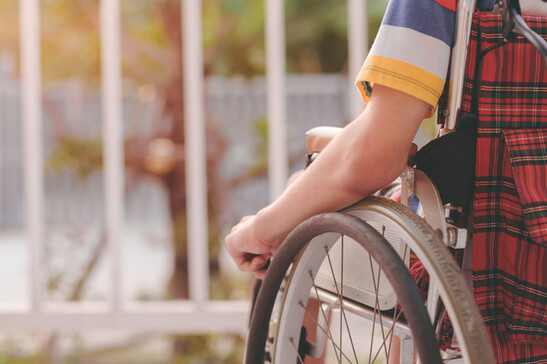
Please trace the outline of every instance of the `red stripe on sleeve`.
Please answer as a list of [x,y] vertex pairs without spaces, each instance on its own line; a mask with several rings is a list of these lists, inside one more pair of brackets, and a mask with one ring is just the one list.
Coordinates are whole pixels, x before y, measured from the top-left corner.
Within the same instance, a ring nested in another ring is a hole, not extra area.
[[457,7],[457,0],[433,0],[437,3],[446,8],[450,10],[455,11]]

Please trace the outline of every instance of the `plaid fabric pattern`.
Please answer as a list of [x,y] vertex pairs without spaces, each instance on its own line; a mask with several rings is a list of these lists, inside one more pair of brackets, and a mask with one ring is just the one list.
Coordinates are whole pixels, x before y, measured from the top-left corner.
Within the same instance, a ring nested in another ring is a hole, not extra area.
[[[532,240],[544,246],[547,244],[547,128],[543,129],[505,130],[503,132],[506,143],[510,161],[515,178],[515,183],[519,192],[520,200],[523,206],[523,210],[528,231]],[[543,188],[537,188],[537,186],[543,186]]]
[[[495,353],[500,363],[547,363],[547,274],[544,268],[546,262],[547,228],[547,68],[538,52],[522,37],[517,37],[506,44],[485,54],[480,71],[479,116],[475,188],[474,197],[473,273],[474,293],[489,333]],[[467,66],[463,109],[470,113],[477,56],[481,52],[502,42],[502,21],[499,13],[475,13]],[[526,24],[547,39],[547,19],[525,15]]]

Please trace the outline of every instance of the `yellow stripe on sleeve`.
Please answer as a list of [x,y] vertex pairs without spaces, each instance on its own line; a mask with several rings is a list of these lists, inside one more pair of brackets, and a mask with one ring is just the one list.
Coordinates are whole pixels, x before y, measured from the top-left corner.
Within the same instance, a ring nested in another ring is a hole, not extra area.
[[432,111],[436,107],[444,86],[444,80],[437,76],[420,68],[408,63],[394,59],[370,54],[367,58],[356,79],[356,84],[360,91],[363,102],[369,102],[369,96],[364,83],[367,82],[372,84],[376,83],[399,90],[414,96],[426,102],[432,106]]

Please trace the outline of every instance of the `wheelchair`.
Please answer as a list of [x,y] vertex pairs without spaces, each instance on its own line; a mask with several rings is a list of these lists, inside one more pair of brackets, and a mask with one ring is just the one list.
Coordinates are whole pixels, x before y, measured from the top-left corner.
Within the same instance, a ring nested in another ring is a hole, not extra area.
[[[454,251],[464,251],[467,241],[467,231],[451,219],[456,207],[444,205],[435,185],[425,173],[409,165],[401,176],[399,183],[338,212],[319,214],[302,223],[289,234],[271,262],[254,303],[246,351],[245,364],[268,363],[282,364],[295,363],[423,363],[427,364],[446,363],[488,364],[495,363],[488,336],[468,282],[454,256]],[[471,19],[475,4],[474,0],[461,0],[458,10],[457,21],[459,31],[451,65],[450,115],[455,118],[462,98],[464,66]],[[307,134],[308,152],[317,154],[337,132],[336,128],[316,128]],[[512,27],[522,25],[510,5],[502,10]],[[543,57],[547,60],[545,44],[533,37],[539,43]],[[389,198],[400,189],[401,202]],[[454,120],[447,120],[447,131],[454,129]]]
[[[339,212],[320,214],[302,223],[289,235],[272,261],[255,304],[247,347],[246,363],[303,363],[306,356],[324,358],[327,362],[374,363],[383,362],[394,355],[391,350],[399,351],[400,363],[414,363],[415,349],[422,363],[456,362],[462,358],[468,363],[494,363],[487,335],[470,289],[453,256],[446,247],[445,241],[456,247],[462,246],[463,230],[447,225],[438,192],[423,172],[408,167],[403,176],[403,190],[411,190],[419,198],[427,219],[441,225],[441,229],[435,229],[409,207],[383,196],[372,196]],[[427,287],[426,301],[417,288],[415,278],[409,272],[411,261],[418,261],[424,265],[417,284]],[[449,317],[455,337],[450,344],[444,343],[443,351],[437,349]],[[393,348],[394,336],[398,338],[401,348]],[[302,326],[306,319],[312,325]]]

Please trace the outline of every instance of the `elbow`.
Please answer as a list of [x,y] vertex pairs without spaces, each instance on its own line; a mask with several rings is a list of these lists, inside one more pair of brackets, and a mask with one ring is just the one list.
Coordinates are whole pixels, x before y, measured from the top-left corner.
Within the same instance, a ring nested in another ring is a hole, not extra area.
[[367,148],[367,151],[349,153],[350,147],[345,157],[344,169],[347,171],[341,174],[346,176],[342,182],[345,188],[353,194],[363,197],[367,196],[383,188],[392,182],[400,176],[407,164],[408,157],[405,153],[401,153],[399,148],[388,149],[380,148]]

